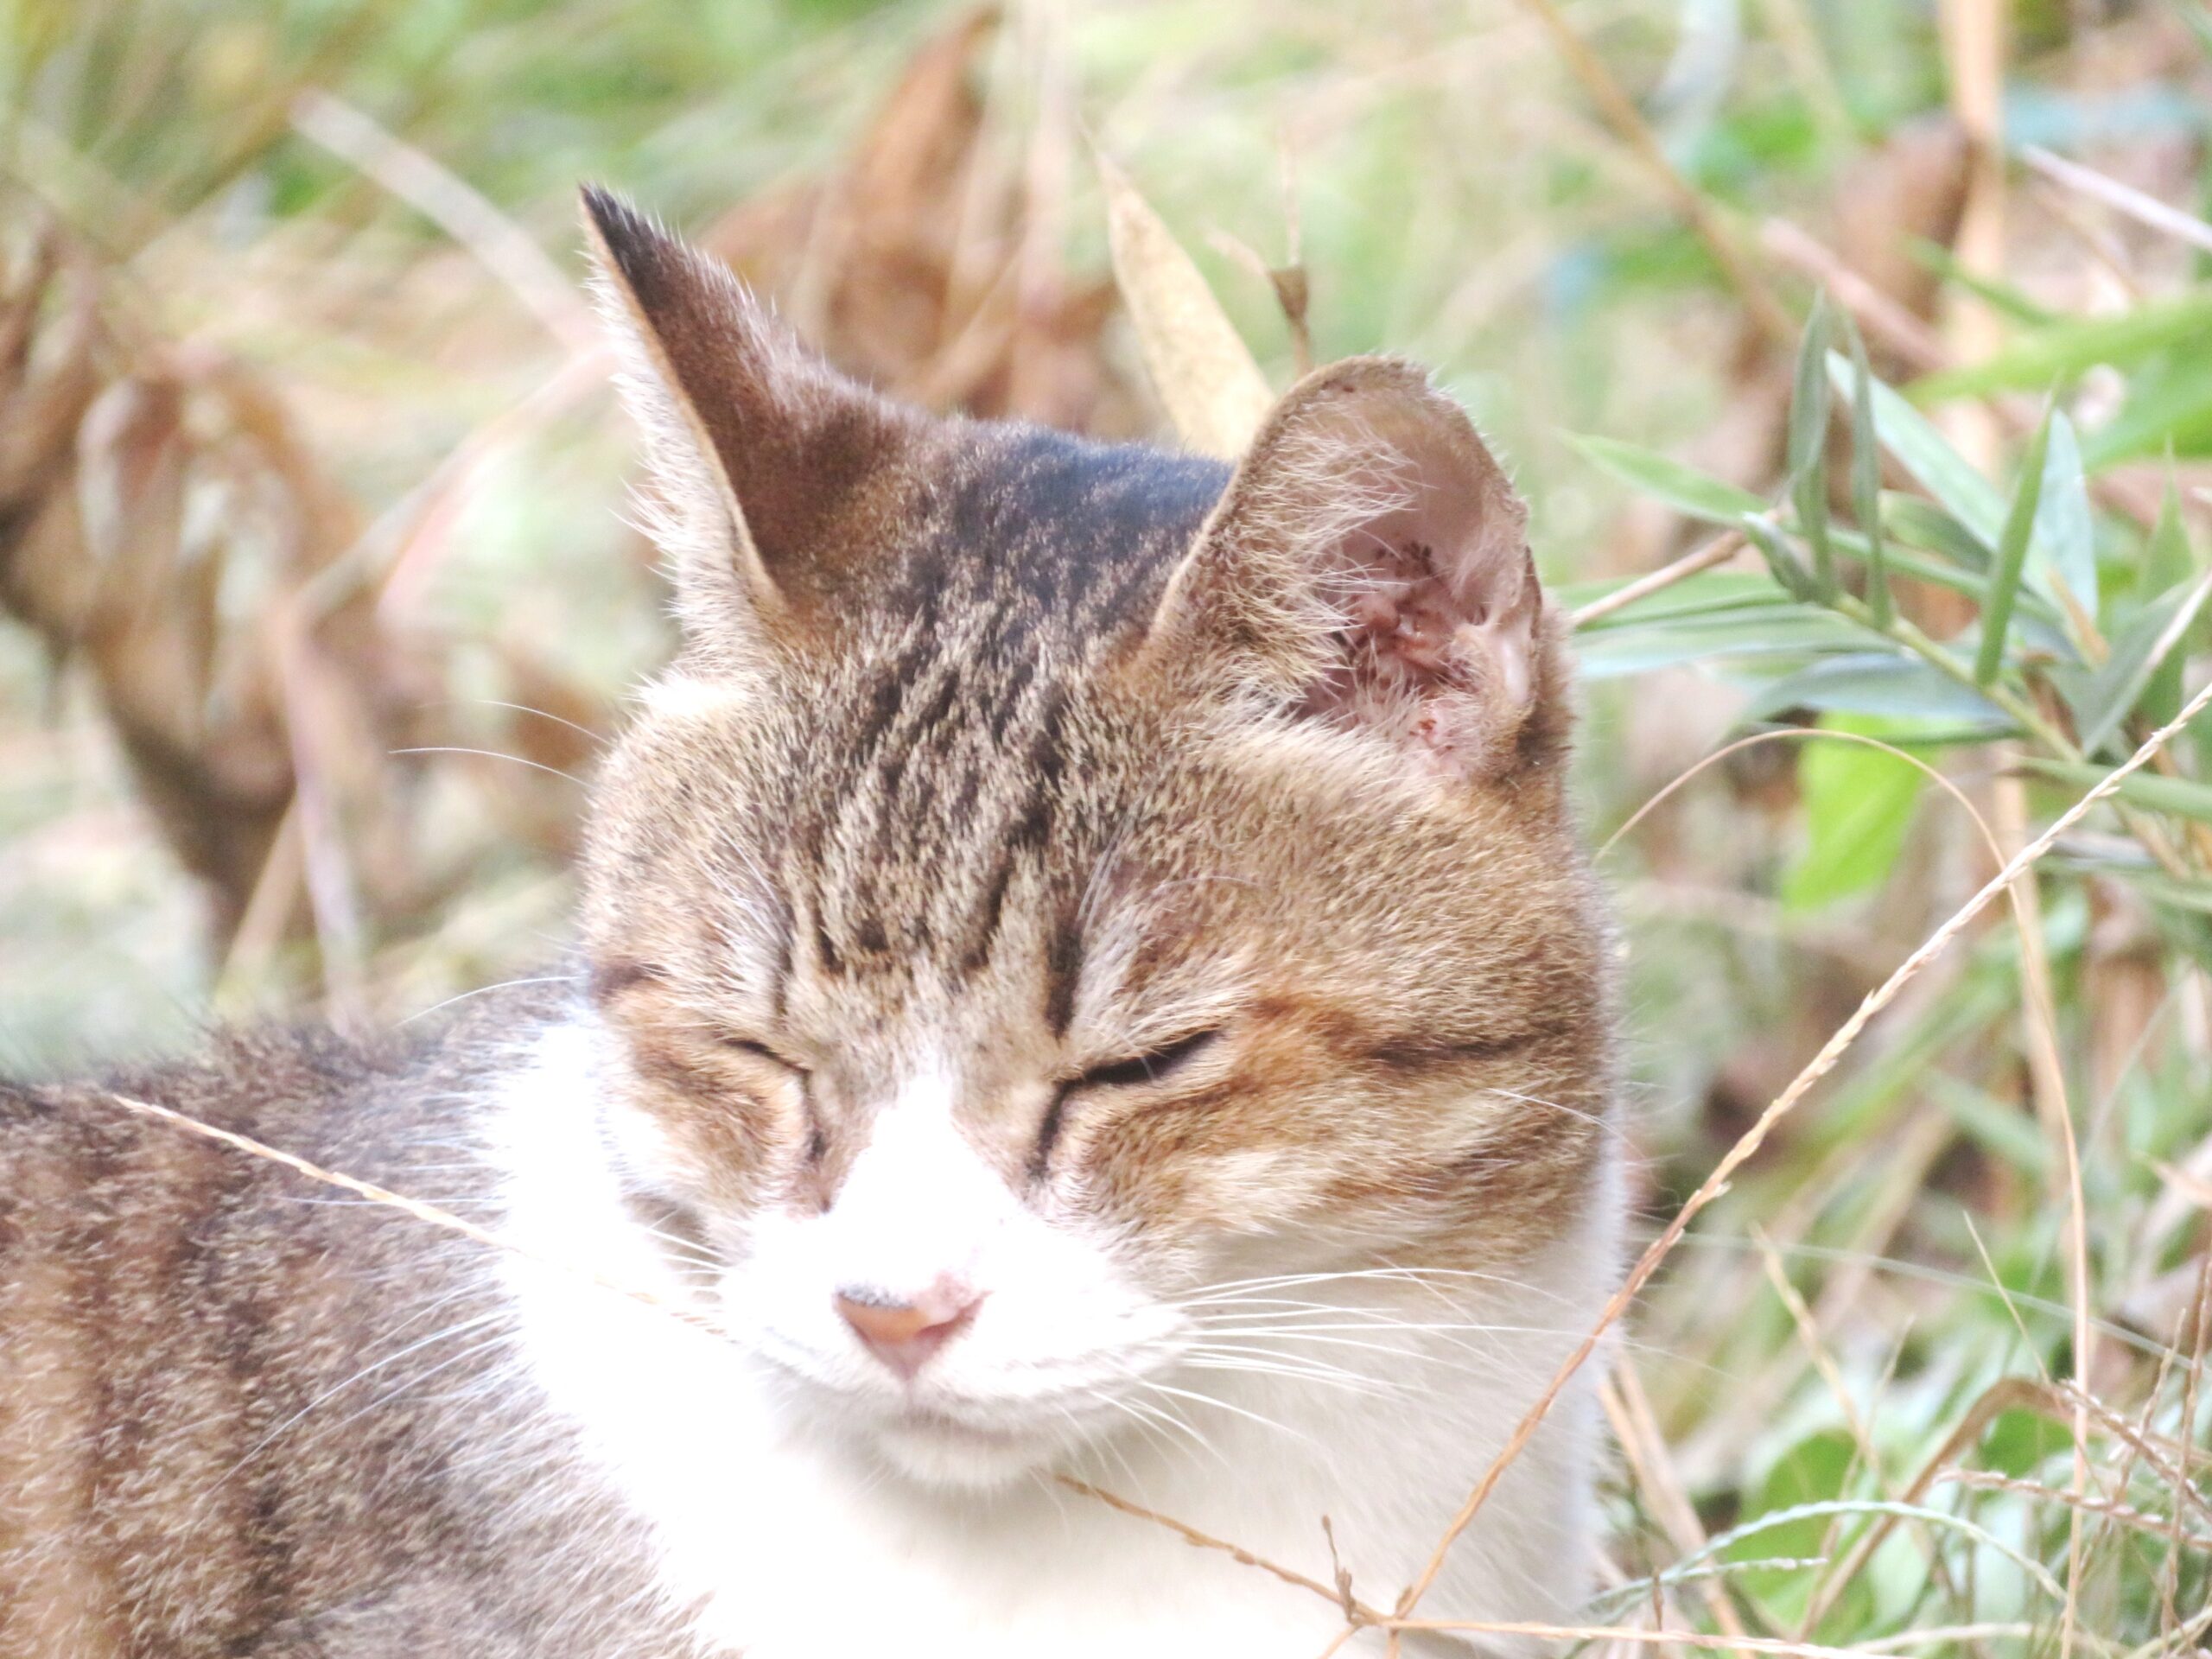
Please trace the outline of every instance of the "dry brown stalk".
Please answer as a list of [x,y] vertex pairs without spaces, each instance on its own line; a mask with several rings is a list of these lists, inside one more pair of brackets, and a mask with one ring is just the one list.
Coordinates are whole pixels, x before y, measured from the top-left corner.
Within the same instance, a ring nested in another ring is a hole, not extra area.
[[[1618,1356],[1600,1393],[1601,1403],[1639,1486],[1643,1491],[1680,1557],[1693,1555],[1705,1548],[1708,1538],[1675,1465],[1632,1358],[1625,1353]],[[1707,1579],[1699,1586],[1714,1620],[1723,1631],[1737,1637],[1746,1634],[1725,1585]]]
[[1779,217],[1768,219],[1760,228],[1759,245],[1770,256],[1809,279],[1851,313],[1878,344],[1885,346],[1917,372],[1929,372],[1949,365],[1951,356],[1937,334],[1915,312],[1874,284],[1802,227]]
[[2212,1551],[2212,1535],[2201,1535],[2181,1528],[2179,1506],[2171,1516],[2153,1515],[2112,1499],[2079,1497],[2069,1490],[1992,1471],[1961,1469],[1943,1471],[1933,1484],[1961,1485],[1986,1491],[1999,1491],[2029,1497],[2037,1501],[2075,1506],[2090,1513],[2138,1530],[2170,1535],[2177,1547],[2198,1551]]

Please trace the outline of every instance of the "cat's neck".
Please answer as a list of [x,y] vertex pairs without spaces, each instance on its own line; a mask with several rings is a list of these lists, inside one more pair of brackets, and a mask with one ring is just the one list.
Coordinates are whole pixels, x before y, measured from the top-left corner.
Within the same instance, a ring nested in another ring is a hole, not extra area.
[[[1176,1373],[1128,1431],[1008,1490],[984,1495],[930,1491],[891,1474],[788,1398],[779,1377],[741,1347],[551,1264],[555,1262],[683,1306],[685,1289],[625,1205],[612,1166],[598,1084],[602,1039],[588,1015],[546,1031],[493,1101],[490,1130],[505,1183],[507,1232],[537,1258],[508,1261],[526,1363],[555,1414],[573,1425],[582,1452],[649,1533],[671,1602],[697,1608],[701,1635],[757,1659],[957,1651],[965,1659],[1035,1652],[1161,1655],[1317,1651],[1343,1624],[1340,1611],[1313,1594],[1075,1490],[1054,1476],[1068,1475],[1326,1584],[1341,1560],[1363,1600],[1384,1605],[1418,1573],[1474,1478],[1497,1452],[1583,1329],[1611,1278],[1611,1238],[1569,1238],[1512,1275],[1413,1287],[1371,1279],[1305,1286],[1300,1297],[1345,1309],[1343,1329],[1276,1364]],[[1592,1546],[1582,1494],[1592,1402],[1578,1382],[1461,1541],[1422,1610],[1446,1617],[1557,1621],[1582,1593]]]

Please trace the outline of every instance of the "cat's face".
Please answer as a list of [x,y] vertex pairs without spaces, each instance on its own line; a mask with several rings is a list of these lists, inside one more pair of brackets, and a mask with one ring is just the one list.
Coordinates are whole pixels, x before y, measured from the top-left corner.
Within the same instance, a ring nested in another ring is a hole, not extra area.
[[641,1217],[706,1252],[702,1287],[734,1335],[791,1377],[793,1408],[857,1433],[898,1469],[931,1481],[983,1484],[1043,1464],[1071,1443],[1173,1414],[1237,1344],[1306,1274],[1501,1272],[1574,1230],[1592,1202],[1609,1077],[1601,933],[1561,798],[1565,715],[1556,632],[1524,553],[1519,506],[1458,410],[1395,364],[1342,364],[1293,391],[1233,478],[1211,462],[926,418],[880,402],[802,356],[718,274],[603,199],[593,216],[628,329],[687,629],[684,655],[651,693],[601,787],[589,869],[587,950],[613,1055],[609,1137]]

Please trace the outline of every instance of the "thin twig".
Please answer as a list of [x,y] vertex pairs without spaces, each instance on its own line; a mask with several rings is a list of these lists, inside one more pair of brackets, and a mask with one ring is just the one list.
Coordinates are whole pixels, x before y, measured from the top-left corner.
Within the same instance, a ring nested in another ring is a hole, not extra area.
[[1759,230],[1759,245],[1770,256],[1808,278],[1852,314],[1861,325],[1918,372],[1931,372],[1951,365],[1951,355],[1935,330],[1915,313],[1875,285],[1803,228],[1779,217],[1767,219]]
[[1745,537],[1741,531],[1729,531],[1680,558],[1576,609],[1569,618],[1570,626],[1578,628],[1625,607],[1691,576],[1727,563],[1744,546]]
[[2208,252],[2212,252],[2212,224],[2094,169],[2060,156],[2039,145],[2029,144],[2022,147],[2019,156],[2031,169],[2058,184],[2094,199],[2137,221]]

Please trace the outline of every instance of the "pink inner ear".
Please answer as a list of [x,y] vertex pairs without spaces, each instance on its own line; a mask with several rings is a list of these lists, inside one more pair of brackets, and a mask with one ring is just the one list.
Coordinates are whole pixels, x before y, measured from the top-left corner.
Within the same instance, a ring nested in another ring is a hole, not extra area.
[[1341,615],[1338,664],[1312,690],[1306,712],[1378,729],[1416,745],[1447,771],[1463,775],[1492,769],[1502,759],[1530,707],[1538,593],[1522,541],[1520,513],[1501,485],[1494,491],[1423,444],[1405,444],[1414,499],[1380,512],[1350,533],[1340,546]]

